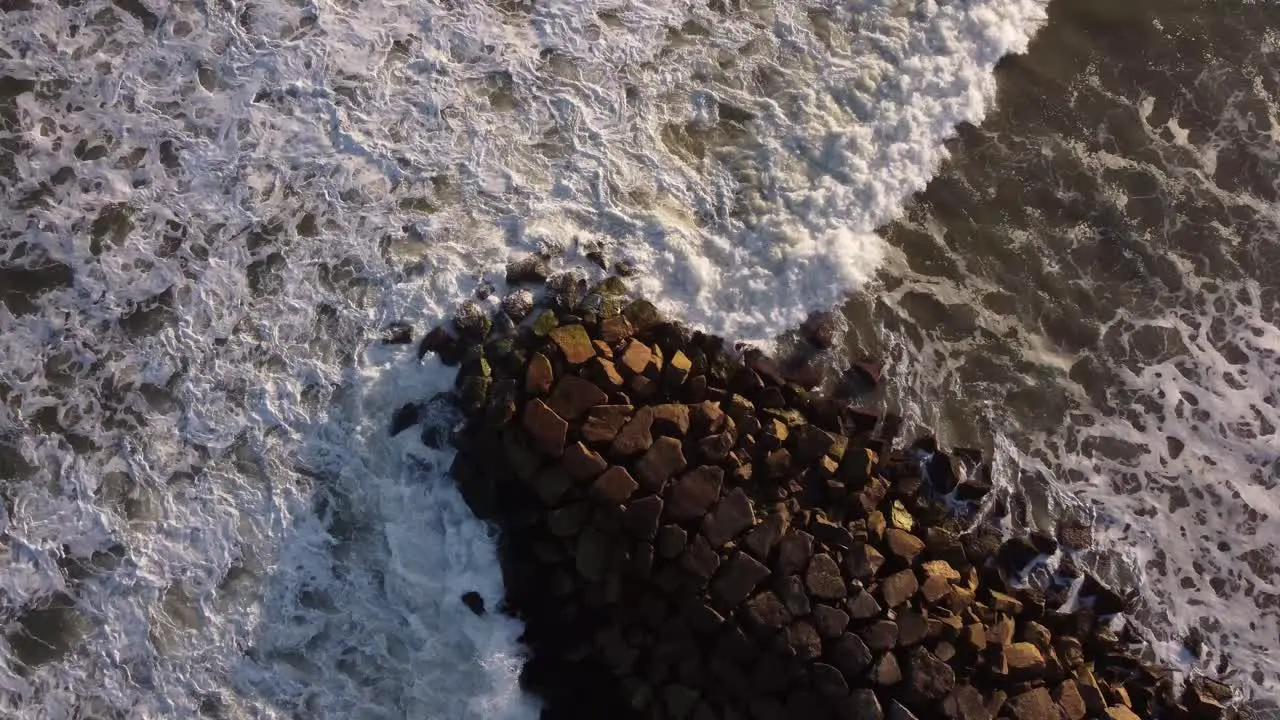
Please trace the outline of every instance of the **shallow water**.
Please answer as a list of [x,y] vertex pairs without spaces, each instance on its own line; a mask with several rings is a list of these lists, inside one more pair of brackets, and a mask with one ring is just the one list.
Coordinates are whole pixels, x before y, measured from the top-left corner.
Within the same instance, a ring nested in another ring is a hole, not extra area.
[[893,248],[875,233],[934,172],[957,122],[980,119],[996,89],[990,70],[1004,53],[1021,50],[1046,12],[1041,0],[782,2],[212,2],[4,0],[0,5],[0,460],[4,499],[0,556],[0,712],[26,718],[119,717],[533,718],[537,702],[518,691],[519,624],[495,614],[475,618],[457,596],[475,588],[495,607],[502,593],[493,540],[442,475],[449,453],[429,450],[411,432],[389,439],[386,419],[405,398],[427,398],[451,379],[408,348],[377,345],[378,328],[395,319],[427,327],[523,251],[550,249],[579,265],[590,252],[637,266],[636,287],[682,318],[737,339],[766,339],[869,282]]
[[1092,520],[1097,547],[1092,563],[1104,576],[1141,593],[1138,617],[1162,658],[1182,668],[1225,675],[1261,707],[1275,713],[1280,696],[1280,580],[1275,563],[1280,537],[1280,225],[1277,142],[1280,10],[1268,3],[1134,2],[1085,1],[1056,3],[1027,55],[1000,63],[998,108],[978,126],[964,126],[942,171],[885,234],[892,248],[878,285],[850,302],[855,341],[891,357],[892,399],[916,427],[936,427],[947,441],[993,449],[1015,523],[1051,530],[1066,517]]

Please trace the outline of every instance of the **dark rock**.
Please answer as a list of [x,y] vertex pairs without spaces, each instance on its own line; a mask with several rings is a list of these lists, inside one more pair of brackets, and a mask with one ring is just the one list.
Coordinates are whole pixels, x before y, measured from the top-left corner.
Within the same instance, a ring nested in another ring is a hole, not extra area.
[[992,720],[992,716],[985,705],[985,701],[981,693],[971,685],[965,684],[956,687],[943,703],[943,713],[950,720]]
[[729,454],[735,444],[735,440],[732,434],[728,432],[723,432],[705,437],[698,442],[700,456],[705,462],[716,463],[723,461]]
[[584,370],[584,375],[603,390],[611,392],[616,391],[623,387],[625,381],[612,361],[604,357],[596,356],[589,361]]
[[540,400],[536,399],[526,404],[523,416],[523,426],[532,438],[535,446],[542,453],[552,457],[560,457],[563,453],[568,426],[567,422]]
[[678,388],[685,383],[692,370],[692,361],[683,351],[676,351],[667,364],[663,372],[662,381],[669,388]]
[[547,280],[551,273],[546,260],[536,255],[529,255],[508,262],[506,269],[506,281],[511,284],[522,283],[541,283]]
[[805,575],[805,584],[810,593],[815,597],[824,599],[837,600],[847,596],[847,589],[839,568],[835,560],[828,554],[822,553],[814,556],[809,563]]
[[588,410],[587,416],[581,429],[581,435],[585,441],[595,443],[611,443],[619,432],[632,416],[634,409],[632,405],[598,405]]
[[408,344],[412,342],[413,334],[413,329],[412,325],[402,322],[393,322],[385,326],[381,331],[381,343],[389,345],[397,345]]
[[928,619],[921,612],[913,610],[904,610],[898,613],[896,620],[898,627],[898,637],[897,642],[899,647],[908,647],[922,642],[928,634]]
[[898,627],[896,622],[889,620],[879,620],[859,630],[859,634],[870,649],[874,651],[883,651],[890,650],[897,646],[898,632]]
[[473,591],[469,591],[462,594],[460,598],[464,605],[473,612],[476,616],[484,616],[486,612],[485,603],[483,597],[477,592]]
[[488,427],[496,429],[504,426],[515,417],[518,407],[519,391],[515,380],[508,378],[503,378],[494,382],[488,395],[485,408],[485,422]]
[[812,609],[812,620],[820,635],[825,638],[838,638],[846,629],[850,621],[850,617],[846,612],[826,605],[818,604]]
[[851,690],[849,696],[840,699],[834,703],[836,717],[840,720],[884,720],[885,716],[878,698],[873,690],[862,688]]
[[678,522],[696,519],[702,516],[716,500],[719,495],[723,480],[723,470],[713,466],[701,466],[684,474],[667,490],[666,507],[667,516]]
[[608,401],[608,396],[594,384],[576,376],[568,375],[559,380],[548,402],[549,407],[558,415],[567,420],[576,420],[586,413],[592,407],[602,405]]
[[919,584],[914,571],[907,569],[891,575],[883,580],[881,584],[881,595],[886,608],[894,608],[910,599],[919,589]]
[[909,565],[913,564],[915,560],[925,548],[924,541],[907,531],[896,528],[891,528],[886,531],[885,538],[889,551],[903,563]]
[[391,436],[395,436],[419,422],[419,406],[415,403],[410,403],[402,406],[393,413],[389,431]]
[[856,543],[852,549],[844,554],[844,570],[849,577],[864,580],[874,576],[884,564],[885,559],[876,548],[867,543]]
[[666,685],[663,691],[663,701],[672,720],[684,720],[688,718],[699,698],[698,692],[691,688],[677,684]]
[[876,617],[881,614],[882,609],[869,591],[861,590],[852,598],[846,603],[850,616],[855,619],[860,620],[864,620]]
[[798,576],[793,575],[780,578],[775,582],[775,591],[790,613],[794,616],[801,616],[808,615],[811,611],[811,603],[802,581]]
[[603,504],[612,506],[624,503],[640,487],[623,466],[613,466],[598,477],[591,487],[590,494],[593,499]]
[[554,382],[554,373],[550,361],[540,353],[534,353],[531,357],[526,371],[524,388],[526,392],[532,395],[541,396],[548,394]]
[[583,443],[579,442],[568,446],[565,451],[561,463],[568,475],[576,482],[585,482],[595,478],[605,471],[608,465],[602,456],[586,447]]
[[687,532],[677,525],[669,524],[661,527],[658,532],[655,542],[655,547],[659,556],[667,559],[676,558],[684,549],[687,542]]
[[732,608],[743,602],[761,581],[769,575],[768,568],[744,552],[736,552],[723,565],[710,586],[711,595],[725,607]]
[[1061,710],[1065,720],[1084,720],[1088,714],[1088,710],[1074,680],[1065,680],[1053,690],[1053,699]]
[[789,435],[791,452],[794,459],[804,465],[810,464],[822,457],[834,446],[834,439],[825,431],[815,425],[805,423],[792,427]]
[[886,720],[918,720],[917,716],[896,700],[891,700],[888,704],[888,710],[886,716]]
[[691,407],[690,421],[693,432],[697,435],[705,435],[724,431],[727,421],[727,416],[718,403],[704,401]]
[[813,537],[807,533],[793,529],[785,534],[778,543],[778,555],[774,565],[775,573],[781,576],[802,572],[808,567],[809,561],[813,554]]
[[812,624],[804,620],[799,620],[790,624],[787,628],[787,640],[799,660],[804,661],[812,660],[820,656],[822,652],[822,643],[821,638]]
[[435,327],[425,335],[418,348],[418,356],[420,360],[428,353],[436,353],[445,366],[456,366],[462,358],[462,343],[442,327]]
[[827,349],[834,346],[836,330],[836,321],[833,314],[829,312],[815,312],[810,315],[800,327],[801,336],[818,350]]
[[628,457],[644,452],[650,448],[653,443],[651,432],[653,417],[652,410],[648,407],[641,407],[618,432],[611,445],[610,451],[613,455],[621,457]]
[[651,302],[642,299],[638,299],[633,301],[622,310],[622,314],[627,318],[638,331],[643,331],[653,327],[663,322],[661,314]]
[[615,345],[632,337],[634,333],[634,328],[626,317],[618,315],[602,320],[600,327],[600,338],[610,345]]
[[735,488],[722,498],[704,519],[702,526],[702,532],[713,547],[719,548],[735,538],[741,533],[751,527],[754,521],[754,509],[751,501],[740,488]]
[[625,528],[632,536],[647,539],[651,539],[656,536],[664,502],[660,497],[655,495],[650,495],[633,500],[627,504],[623,522]]
[[955,674],[952,668],[924,648],[918,647],[911,651],[908,661],[908,678],[911,691],[921,698],[932,701],[940,700],[951,693],[955,685]]
[[551,465],[540,471],[533,480],[534,490],[546,506],[556,506],[572,486],[572,480],[560,465]]
[[747,534],[742,545],[759,560],[767,562],[773,548],[779,540],[787,531],[789,524],[789,516],[785,509],[768,515]]
[[517,323],[521,322],[531,314],[534,307],[534,296],[528,289],[517,289],[510,292],[502,298],[500,305],[503,312],[513,321]]
[[876,685],[884,687],[895,685],[902,681],[903,676],[896,657],[893,652],[885,652],[876,663],[872,670],[872,680]]
[[634,465],[636,476],[647,490],[654,492],[660,492],[672,476],[686,468],[686,461],[681,443],[676,439],[664,436],[656,439],[644,455]]
[[830,699],[840,699],[846,697],[849,691],[848,683],[838,669],[831,665],[819,662],[810,666],[814,689],[821,695]]
[[545,309],[537,315],[530,327],[530,331],[534,337],[543,338],[549,337],[550,332],[560,325],[560,320],[554,311],[549,309]]
[[552,534],[558,537],[569,537],[580,532],[590,517],[592,508],[588,502],[578,502],[551,511],[547,516],[547,523]]
[[809,525],[809,530],[816,540],[833,549],[848,550],[852,548],[856,542],[852,534],[846,528],[819,517]]
[[653,407],[654,419],[654,430],[662,434],[682,437],[687,433],[690,423],[689,409],[687,405],[679,404],[662,404]]
[[831,649],[830,656],[831,663],[842,671],[847,678],[852,680],[858,678],[871,664],[874,657],[861,638],[856,635],[845,632]]
[[789,623],[793,618],[780,599],[772,592],[766,590],[750,599],[742,609],[746,618],[757,627],[772,629],[777,629]]
[[473,301],[468,300],[459,305],[453,317],[453,326],[462,338],[474,342],[480,342],[488,335],[492,322],[485,310]]
[[580,575],[591,582],[599,582],[602,578],[609,556],[609,540],[603,533],[592,526],[588,526],[579,536],[575,556],[575,565]]
[[1009,701],[1010,715],[1015,720],[1059,720],[1061,716],[1057,707],[1046,688],[1040,687],[1028,691],[1014,697]]

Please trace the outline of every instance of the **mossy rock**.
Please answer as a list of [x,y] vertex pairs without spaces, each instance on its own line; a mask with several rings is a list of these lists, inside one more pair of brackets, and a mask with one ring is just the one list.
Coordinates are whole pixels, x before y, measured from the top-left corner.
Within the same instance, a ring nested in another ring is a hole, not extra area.
[[493,381],[488,377],[474,375],[463,377],[459,385],[458,392],[459,406],[468,416],[473,416],[484,409],[489,390]]
[[661,314],[650,301],[639,299],[631,302],[622,310],[622,314],[640,331],[648,329],[663,322]]
[[535,320],[531,327],[533,334],[538,337],[545,338],[560,324],[557,316],[554,311],[548,309],[542,311]]
[[616,297],[625,295],[628,291],[626,284],[622,279],[616,276],[609,276],[591,288],[590,292],[605,297]]

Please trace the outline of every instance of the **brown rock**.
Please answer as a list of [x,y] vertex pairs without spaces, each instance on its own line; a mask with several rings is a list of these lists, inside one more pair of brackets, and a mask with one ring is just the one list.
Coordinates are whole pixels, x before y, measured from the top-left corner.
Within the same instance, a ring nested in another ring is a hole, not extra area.
[[812,620],[820,635],[825,638],[837,638],[847,629],[851,617],[843,611],[826,605],[818,604],[812,609]]
[[612,442],[622,428],[630,419],[634,411],[633,405],[601,405],[590,408],[581,430],[582,437],[586,442],[599,443]]
[[898,626],[896,622],[889,620],[879,620],[863,628],[858,632],[869,648],[875,651],[884,651],[892,649],[897,646]]
[[955,674],[952,668],[922,647],[918,647],[911,651],[908,662],[909,685],[912,691],[920,697],[929,700],[940,700],[951,693],[955,685]]
[[811,603],[803,583],[799,577],[793,575],[778,579],[775,585],[775,591],[793,616],[801,616],[808,615],[811,611]]
[[592,407],[606,403],[609,397],[595,384],[574,375],[568,375],[560,379],[552,393],[548,403],[550,407],[557,415],[568,420],[578,419]]
[[793,529],[785,534],[778,543],[778,554],[774,567],[775,573],[782,576],[798,573],[804,571],[808,565],[813,553],[813,537],[805,532]]
[[959,582],[962,578],[961,574],[953,568],[951,564],[944,560],[925,561],[921,566],[926,578],[938,576],[949,582]]
[[890,528],[886,530],[885,539],[890,552],[906,564],[912,564],[925,547],[924,541],[909,532],[896,528]]
[[918,611],[912,610],[903,610],[898,613],[896,619],[898,626],[898,646],[903,647],[912,646],[924,640],[928,633],[928,620],[925,615]]
[[608,538],[594,527],[589,526],[579,535],[575,557],[575,562],[578,573],[591,582],[599,582],[602,578],[609,552]]
[[735,488],[724,496],[704,519],[701,530],[712,546],[718,549],[752,526],[754,519],[754,510],[752,502],[740,488]]
[[1009,701],[1010,716],[1016,720],[1060,720],[1060,714],[1047,689],[1042,687],[1030,690],[1014,697]]
[[533,353],[526,370],[524,390],[533,395],[544,395],[549,392],[554,381],[554,373],[549,360],[540,353]]
[[835,644],[831,650],[830,657],[832,663],[844,673],[847,679],[855,679],[870,666],[874,658],[871,652],[862,640],[856,635],[846,632]]
[[1084,701],[1087,709],[1091,715],[1099,715],[1105,711],[1107,704],[1097,681],[1089,667],[1083,665],[1076,668],[1075,678],[1077,685],[1077,689]]
[[881,595],[886,608],[894,608],[910,599],[920,589],[914,571],[907,569],[894,574],[884,579],[881,584]]
[[785,607],[780,599],[771,591],[765,591],[758,594],[749,600],[744,608],[745,616],[750,622],[759,627],[773,629],[779,628],[791,621],[791,614]]
[[592,508],[588,502],[578,502],[550,511],[547,516],[547,523],[552,534],[558,537],[567,537],[577,534],[585,525],[590,516]]
[[665,509],[668,517],[678,522],[695,519],[702,516],[715,501],[719,495],[723,480],[723,470],[713,466],[701,466],[682,475],[667,491],[666,504]]
[[672,684],[663,687],[663,700],[669,715],[674,720],[685,720],[689,716],[700,697],[697,691],[683,685]]
[[789,526],[789,514],[784,507],[780,510],[768,515],[745,536],[743,546],[758,559],[767,562],[772,549],[787,531]]
[[567,422],[540,400],[536,399],[526,404],[523,414],[522,424],[533,440],[535,448],[544,454],[554,457],[560,457],[563,453],[568,427]]
[[1052,634],[1045,626],[1033,621],[1023,623],[1020,636],[1022,640],[1031,643],[1041,650],[1042,654],[1048,654],[1052,647]]
[[619,390],[626,383],[612,361],[603,357],[597,357],[590,360],[583,374],[592,379],[598,386],[611,392]]
[[652,492],[660,492],[671,477],[687,467],[681,443],[676,439],[664,436],[656,438],[648,450],[634,466],[636,476],[645,488]]
[[698,442],[699,454],[705,462],[717,463],[725,459],[734,446],[735,440],[732,434],[728,432],[723,432],[705,437]]
[[1088,710],[1074,680],[1066,680],[1053,690],[1053,698],[1061,710],[1065,720],[1083,720],[1088,714]]
[[780,449],[769,453],[764,460],[764,470],[767,477],[773,479],[781,479],[787,477],[792,471],[792,462],[790,454],[786,449]]
[[640,487],[623,466],[613,466],[598,477],[590,489],[590,494],[593,499],[605,505],[619,505],[625,502]]
[[600,329],[600,338],[605,342],[611,345],[614,345],[623,340],[629,339],[634,333],[634,328],[625,316],[619,315],[606,318],[601,322]]
[[838,669],[825,663],[818,662],[809,666],[814,688],[821,695],[829,699],[840,699],[846,697],[849,691],[848,683]]
[[985,701],[981,693],[971,685],[965,684],[956,687],[943,703],[943,713],[950,720],[992,720],[992,716],[985,705]]
[[993,590],[990,592],[991,598],[990,605],[995,610],[1015,617],[1021,614],[1023,607],[1022,603],[1014,597]]
[[1066,668],[1073,669],[1085,663],[1082,644],[1077,638],[1067,635],[1061,635],[1055,639],[1054,646],[1058,656]]
[[1106,715],[1109,720],[1142,720],[1130,709],[1123,706],[1114,706],[1106,708]]
[[595,351],[590,338],[582,325],[576,324],[572,325],[562,325],[551,330],[549,336],[559,349],[568,363],[572,365],[580,365],[595,356]]
[[629,457],[644,452],[650,448],[653,443],[651,432],[653,417],[651,408],[643,407],[636,411],[617,433],[612,442],[610,449],[611,454],[621,457]]
[[799,620],[790,624],[787,629],[787,638],[788,642],[796,654],[797,659],[804,661],[810,661],[820,656],[822,652],[822,644],[821,639],[816,630],[810,622],[803,620]]
[[866,580],[874,576],[884,564],[885,559],[876,548],[866,543],[857,543],[851,549],[844,554],[844,570],[849,577],[862,580]]
[[612,348],[603,340],[596,339],[591,342],[598,356],[610,360],[612,360],[614,356]]
[[533,482],[533,488],[545,505],[552,506],[556,505],[570,488],[573,482],[562,466],[552,465],[545,468],[536,475]]
[[1021,642],[1004,646],[1003,653],[1012,680],[1026,680],[1035,679],[1043,676],[1045,669],[1045,660],[1039,649],[1031,643]]
[[685,383],[692,369],[692,362],[684,352],[678,350],[668,362],[663,372],[663,381],[668,387],[677,388]]
[[746,600],[755,587],[769,575],[768,568],[744,552],[736,552],[723,565],[711,583],[710,590],[713,597],[725,607],[732,608]]
[[696,435],[704,435],[716,433],[723,431],[727,423],[727,416],[718,403],[709,401],[705,401],[691,406],[691,427]]
[[854,546],[855,540],[852,534],[845,527],[830,521],[823,517],[817,517],[809,524],[809,530],[816,540],[833,549],[848,550]]
[[628,533],[637,538],[650,539],[656,537],[663,505],[662,499],[654,494],[633,500],[627,504],[626,511],[623,521],[624,526]]
[[895,655],[891,652],[886,652],[875,665],[872,671],[872,678],[875,683],[880,686],[891,686],[901,682],[903,678],[901,670]]
[[833,600],[844,599],[847,595],[847,589],[839,568],[836,562],[830,555],[824,553],[815,555],[809,563],[805,576],[805,586],[814,597]]
[[828,433],[812,424],[805,423],[791,427],[790,440],[790,446],[793,457],[799,462],[806,465],[813,463],[823,456],[832,448],[834,441]]
[[704,581],[710,580],[720,563],[720,558],[704,537],[699,534],[695,534],[680,557],[680,566],[693,575]]
[[655,542],[655,548],[659,557],[670,559],[679,555],[685,548],[687,541],[687,532],[677,525],[669,524],[661,527],[658,532]]
[[945,598],[953,592],[954,587],[944,576],[938,575],[927,576],[922,589],[922,595],[927,603],[931,604],[935,604]]
[[687,405],[679,404],[661,404],[653,407],[654,419],[654,428],[657,432],[678,437],[682,437],[687,433],[690,423],[689,409]]
[[864,620],[879,616],[883,610],[869,591],[864,590],[860,590],[847,604],[850,616],[855,619]]
[[653,359],[653,354],[651,348],[640,341],[632,339],[617,360],[618,364],[634,375],[643,375],[648,369]]
[[583,482],[593,479],[602,473],[609,466],[602,456],[586,447],[581,441],[567,447],[563,457],[561,463],[569,477],[576,482]]

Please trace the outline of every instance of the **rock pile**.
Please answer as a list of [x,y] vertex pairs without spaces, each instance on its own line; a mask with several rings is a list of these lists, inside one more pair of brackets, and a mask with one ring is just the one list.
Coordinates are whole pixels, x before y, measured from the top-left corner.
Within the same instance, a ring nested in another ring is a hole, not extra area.
[[[590,289],[577,278],[552,276],[540,301],[519,289],[492,319],[468,304],[452,326],[429,332],[420,348],[460,367],[455,398],[467,418],[451,438],[460,451],[451,472],[473,510],[501,528],[507,610],[523,618],[532,655],[525,682],[548,699],[547,717],[711,719],[847,719],[912,718],[1062,720],[1180,717],[1217,720],[1225,715],[1223,688],[1201,682],[1175,698],[1168,674],[1140,663],[1128,636],[1112,632],[1100,618],[1123,609],[1123,600],[1064,563],[1044,587],[1013,586],[1010,579],[1053,549],[1051,537],[1002,541],[994,531],[962,531],[946,500],[977,500],[991,488],[987,467],[974,451],[942,452],[928,437],[894,451],[893,423],[812,390],[822,377],[805,364],[784,363],[750,351],[740,360],[716,339],[662,320],[651,303],[626,300],[616,277]],[[514,273],[541,281],[545,273]]]

